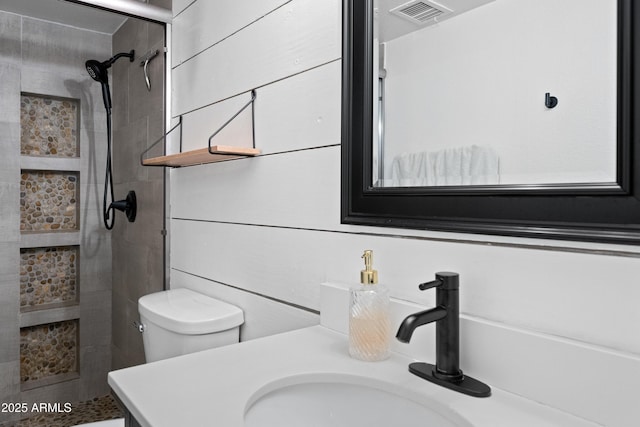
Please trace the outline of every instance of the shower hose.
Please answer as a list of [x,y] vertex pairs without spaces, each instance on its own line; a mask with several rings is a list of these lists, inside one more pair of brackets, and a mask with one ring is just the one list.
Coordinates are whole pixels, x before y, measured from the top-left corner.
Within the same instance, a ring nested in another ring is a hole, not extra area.
[[113,229],[115,220],[115,215],[111,216],[110,214],[113,209],[110,202],[108,205],[108,194],[112,203],[114,200],[114,192],[113,185],[111,151],[112,153],[112,133],[111,112],[109,108],[106,109],[107,123],[107,151],[106,170],[103,200],[103,218],[104,224],[107,230]]

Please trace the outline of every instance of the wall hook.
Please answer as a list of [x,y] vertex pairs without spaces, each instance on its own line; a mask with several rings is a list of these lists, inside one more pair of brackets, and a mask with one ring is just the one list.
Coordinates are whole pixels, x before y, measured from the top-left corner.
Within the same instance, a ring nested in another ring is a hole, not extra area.
[[[151,51],[147,53],[142,57],[140,61],[140,65],[143,69],[145,80],[146,85],[148,91],[151,91],[151,84],[148,72],[148,66],[149,62],[159,54],[160,50],[156,49]],[[166,46],[163,51],[166,52]]]
[[545,95],[545,106],[550,109],[551,109],[557,106],[558,102],[558,101],[557,97],[551,96],[551,95],[548,91]]

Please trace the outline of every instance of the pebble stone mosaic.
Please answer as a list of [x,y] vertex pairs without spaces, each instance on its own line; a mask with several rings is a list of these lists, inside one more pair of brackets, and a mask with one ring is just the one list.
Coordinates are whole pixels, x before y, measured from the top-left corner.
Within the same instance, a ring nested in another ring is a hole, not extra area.
[[77,372],[78,336],[78,320],[71,320],[21,328],[20,333],[20,372],[21,382],[33,381],[62,374]]
[[77,136],[79,104],[78,100],[60,99],[23,94],[21,98],[21,154],[35,156],[72,157],[78,157],[79,153]]
[[51,304],[77,302],[77,276],[78,246],[68,246],[65,247],[29,248],[20,250],[20,306],[22,310],[42,307]]
[[78,230],[77,198],[78,200],[78,172],[34,171],[23,170],[21,174],[20,187],[20,207],[21,217],[20,230],[24,232],[31,231],[37,231],[41,232],[74,230]]

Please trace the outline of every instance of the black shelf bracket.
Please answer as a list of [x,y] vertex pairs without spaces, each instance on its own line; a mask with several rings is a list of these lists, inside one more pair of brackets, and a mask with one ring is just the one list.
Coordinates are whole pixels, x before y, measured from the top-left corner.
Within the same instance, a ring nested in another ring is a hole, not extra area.
[[183,116],[180,114],[178,123],[171,128],[170,130],[157,140],[150,146],[141,153],[140,158],[140,163],[142,166],[153,167],[166,167],[163,165],[154,165],[144,164],[144,156],[158,144],[161,142],[165,142],[165,146],[163,151],[163,155],[166,154],[166,140],[167,136],[173,132],[176,128],[180,127],[179,136],[179,152],[182,152],[182,130]]
[[255,141],[255,104],[254,102],[257,96],[254,88],[251,92],[251,99],[236,113],[221,126],[209,137],[208,142],[208,150],[210,154],[219,154],[212,150],[212,141],[216,135],[217,135],[238,116],[251,104],[252,118],[252,148],[256,148]]

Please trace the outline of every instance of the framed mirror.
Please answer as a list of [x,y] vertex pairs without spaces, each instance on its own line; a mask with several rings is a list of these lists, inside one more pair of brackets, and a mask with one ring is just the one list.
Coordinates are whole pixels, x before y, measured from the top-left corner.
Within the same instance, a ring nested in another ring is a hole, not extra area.
[[633,30],[640,17],[640,13],[630,0],[427,0],[343,0],[343,42],[342,223],[353,224],[633,244],[640,243],[640,168],[640,144],[632,126],[639,118],[634,83],[638,68],[638,36]]

